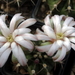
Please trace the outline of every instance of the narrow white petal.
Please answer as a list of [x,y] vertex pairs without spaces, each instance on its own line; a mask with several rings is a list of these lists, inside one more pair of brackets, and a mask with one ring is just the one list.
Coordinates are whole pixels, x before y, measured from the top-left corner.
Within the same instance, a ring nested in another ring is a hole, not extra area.
[[0,48],[0,56],[8,47],[9,49],[10,44],[11,43],[7,42]]
[[59,49],[56,54],[51,58],[54,60],[55,60],[60,56],[61,50],[62,49]]
[[70,26],[75,26],[75,21],[71,21],[69,25]]
[[68,36],[75,32],[75,30],[69,30],[65,32],[64,35],[67,36]]
[[71,43],[71,46],[75,52],[75,44]]
[[28,33],[24,33],[26,34],[22,35],[23,38],[27,40],[30,40],[37,41],[37,37],[35,35]]
[[10,25],[10,27],[9,27],[12,33],[14,29],[16,25],[16,24],[18,21],[21,22],[20,20],[24,19],[22,18],[24,17],[20,16],[22,14],[18,13],[20,14],[15,14],[11,20]]
[[57,15],[53,16],[52,18],[54,25],[54,29],[56,33],[60,33],[61,32],[61,28],[60,19],[61,18]]
[[63,60],[66,55],[66,49],[63,45],[62,50],[59,57],[55,60],[55,62],[59,62]]
[[75,37],[75,32],[70,35],[68,36]]
[[75,37],[73,37],[69,38],[70,41],[74,43],[75,43]]
[[59,47],[62,47],[63,43],[63,41],[61,40],[57,40],[56,42]]
[[32,51],[34,47],[33,43],[27,40],[24,40],[24,38],[20,36],[19,36],[15,38],[15,41],[19,44],[28,49],[31,51]]
[[52,39],[56,39],[55,33],[54,32],[51,27],[43,25],[45,26],[42,27],[45,33]]
[[64,33],[69,30],[74,30],[74,27],[67,26],[63,26],[62,29],[63,34]]
[[6,29],[1,29],[2,34],[6,37],[8,37],[10,35],[10,31],[9,30],[5,28]]
[[5,44],[2,42],[0,42],[0,48]]
[[74,20],[72,17],[67,17],[63,24],[64,26],[68,26],[70,22]]
[[60,15],[59,17],[61,22],[62,18],[63,19],[64,16],[65,18],[65,15]]
[[2,36],[0,36],[0,42],[6,42],[6,38]]
[[5,23],[5,21],[7,14],[3,15],[1,15],[0,17]]
[[30,26],[36,23],[36,20],[34,18],[30,18],[26,20],[19,25],[18,28],[22,28]]
[[6,62],[11,52],[11,49],[9,48],[5,50],[0,57],[0,67],[4,67],[3,66]]
[[51,40],[47,35],[37,34],[36,35],[37,39],[40,40]]
[[47,53],[50,57],[51,56],[59,49],[59,47],[56,42],[54,42]]
[[41,30],[37,28],[36,30],[36,34],[45,34],[45,33],[41,31]]
[[19,63],[23,66],[27,64],[27,60],[22,50],[19,45],[15,45],[17,44],[13,42],[11,46],[12,48],[13,55],[18,59]]
[[45,52],[49,51],[49,50],[51,46],[52,45],[46,45],[44,46],[35,46],[36,49],[40,52]]
[[13,33],[13,38],[14,38],[18,35],[23,35],[21,34],[27,33],[31,31],[29,28],[19,28],[21,29],[16,29]]
[[47,25],[51,26],[50,19],[50,15],[47,15],[45,19],[44,18],[45,25]]
[[68,52],[71,48],[71,44],[69,39],[65,37],[64,40],[63,45],[67,48]]

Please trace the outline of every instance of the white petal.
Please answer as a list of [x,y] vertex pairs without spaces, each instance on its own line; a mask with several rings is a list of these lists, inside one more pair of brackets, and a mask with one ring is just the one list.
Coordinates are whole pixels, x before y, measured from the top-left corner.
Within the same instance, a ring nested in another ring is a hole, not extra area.
[[26,20],[19,25],[18,28],[22,28],[30,26],[36,23],[36,20],[34,18],[30,18]]
[[46,45],[44,46],[35,46],[36,49],[40,52],[46,52],[50,49],[51,45]]
[[2,34],[6,37],[8,37],[10,34],[10,30],[8,28],[5,28],[1,29]]
[[28,33],[24,33],[26,34],[22,35],[23,38],[27,40],[30,40],[37,41],[37,37],[35,35]]
[[55,33],[54,32],[51,27],[45,25],[42,27],[45,33],[52,39],[56,39]]
[[37,34],[36,35],[37,39],[40,40],[50,40],[50,39],[47,35]]
[[64,35],[67,36],[71,35],[74,31],[75,33],[75,30],[69,30],[65,32]]
[[31,31],[29,28],[19,28],[21,29],[16,29],[13,33],[13,38],[14,38],[18,35],[23,35],[21,34],[27,33]]
[[60,56],[61,50],[62,49],[59,49],[56,54],[51,58],[54,60],[55,60]]
[[47,25],[51,26],[50,19],[49,17],[51,16],[49,15],[48,14],[44,20],[46,26]]
[[70,22],[74,20],[72,17],[67,17],[63,24],[64,26],[68,26]]
[[63,41],[61,40],[57,40],[56,42],[59,47],[62,47],[63,43]]
[[0,56],[8,47],[9,49],[10,44],[11,43],[7,42],[0,48]]
[[71,21],[69,25],[70,26],[75,26],[75,21]]
[[64,16],[65,18],[65,15],[60,15],[59,17],[61,22],[62,18],[63,19]]
[[37,28],[36,30],[36,34],[45,34],[45,33],[41,31],[41,30]]
[[75,37],[73,37],[69,38],[70,41],[74,43],[75,43]]
[[74,30],[74,27],[67,26],[63,26],[62,29],[63,34],[64,33],[69,30]]
[[62,50],[59,57],[55,60],[55,62],[59,62],[63,60],[66,55],[66,49],[63,45]]
[[1,15],[0,17],[5,23],[5,21],[7,14],[3,15]]
[[60,19],[61,18],[57,15],[53,16],[52,18],[54,25],[54,29],[56,33],[60,33],[61,32],[61,28]]
[[0,47],[2,47],[4,43],[2,42],[0,42]]
[[19,44],[28,49],[31,51],[32,51],[34,47],[33,43],[27,40],[24,40],[23,37],[19,36],[15,38],[15,41]]
[[11,52],[11,49],[9,48],[5,50],[0,57],[0,67],[4,67],[3,66],[6,62]]
[[71,43],[71,46],[75,52],[75,44]]
[[6,38],[2,36],[0,36],[0,42],[6,42]]
[[75,37],[75,32],[70,35],[68,36]]
[[13,42],[11,46],[12,48],[13,55],[18,59],[19,63],[23,66],[27,64],[27,60],[22,50],[19,45],[15,45],[17,44]]
[[67,48],[68,52],[71,48],[71,44],[69,39],[65,37],[64,40],[63,45]]
[[14,29],[16,25],[16,24],[18,21],[21,22],[20,20],[24,19],[22,18],[24,17],[20,16],[22,14],[18,13],[20,14],[15,14],[11,20],[10,25],[10,27],[9,27],[12,33]]
[[50,57],[51,56],[59,49],[59,47],[56,42],[54,42],[47,53]]

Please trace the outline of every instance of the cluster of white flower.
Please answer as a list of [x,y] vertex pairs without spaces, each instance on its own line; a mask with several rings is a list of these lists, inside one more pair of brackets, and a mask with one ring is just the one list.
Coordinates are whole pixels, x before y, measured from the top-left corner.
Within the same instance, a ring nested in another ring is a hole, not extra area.
[[41,40],[45,42],[47,42],[47,44],[42,46],[35,46],[36,49],[40,52],[45,52],[48,54],[46,55],[52,56],[53,60],[56,61],[61,62],[59,61],[63,60],[66,55],[66,51],[67,53],[71,48],[71,46],[74,50],[75,49],[75,45],[72,43],[75,43],[75,27],[74,29],[75,22],[73,18],[71,17],[67,17],[63,15],[59,16],[60,15],[55,15],[52,17],[51,18],[49,14],[44,20],[45,24],[45,25],[42,26],[42,31],[38,29],[36,30],[37,34],[35,35],[34,35],[29,32],[32,30],[26,27],[33,25],[35,22],[36,24],[36,19],[32,18],[30,18],[26,20],[23,19],[25,18],[20,15],[22,14],[15,14],[11,20],[10,23],[9,27],[8,28],[5,22],[5,17],[8,15],[1,15],[0,18],[0,33],[1,31],[0,38],[0,67],[2,67],[4,65],[8,58],[11,52],[12,52],[14,56],[18,59],[19,63],[23,66],[27,64],[27,60],[24,53],[23,52],[22,48],[20,47],[22,46],[26,48],[30,51],[32,51],[34,48],[34,43],[33,45],[32,41],[36,41]]

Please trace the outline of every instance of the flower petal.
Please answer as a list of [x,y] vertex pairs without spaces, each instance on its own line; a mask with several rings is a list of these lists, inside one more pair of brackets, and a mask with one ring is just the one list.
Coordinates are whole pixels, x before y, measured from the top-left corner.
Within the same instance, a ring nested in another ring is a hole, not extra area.
[[15,42],[13,42],[12,45],[11,44],[13,54],[18,60],[21,65],[24,66],[27,64],[27,60],[22,50],[18,44],[17,46]]
[[67,17],[63,24],[64,26],[68,26],[70,22],[74,20],[72,17]]
[[23,40],[25,39],[21,36],[17,36],[15,39],[16,42],[26,48],[30,50],[28,51],[32,51],[34,47],[33,43],[27,40]]
[[46,45],[44,46],[35,46],[36,49],[40,52],[46,52],[50,49],[51,45]]
[[51,56],[59,49],[59,47],[56,42],[54,42],[47,53],[50,57]]
[[45,33],[52,39],[56,39],[55,33],[54,32],[51,27],[45,25],[42,27]]
[[9,27],[12,33],[14,29],[17,22],[19,21],[20,24],[21,21],[19,20],[21,20],[25,17],[19,16],[22,14],[18,13],[20,14],[15,14],[11,20],[10,25],[10,27]]
[[2,36],[0,36],[0,42],[6,42],[6,38]]
[[67,26],[63,26],[62,29],[62,33],[64,33],[69,30],[74,30],[74,27]]
[[55,60],[60,56],[61,50],[62,49],[59,49],[56,54],[51,58],[54,60]]
[[61,31],[61,29],[60,18],[58,15],[54,15],[52,18],[54,25],[54,29],[56,33],[60,33]]
[[75,37],[71,37],[71,38],[68,39],[73,43],[75,43]]
[[13,38],[14,38],[18,35],[23,35],[21,34],[27,33],[31,31],[29,28],[19,28],[21,29],[16,29],[13,33]]
[[0,48],[0,56],[8,47],[9,49],[10,44],[11,43],[7,42]]
[[40,40],[50,40],[50,39],[47,35],[37,34],[36,35],[37,39]]
[[36,30],[36,34],[45,34],[45,33],[41,31],[41,30],[37,28]]
[[37,39],[35,35],[28,33],[26,33],[22,35],[23,38],[27,40],[30,40],[37,41]]
[[3,66],[6,62],[11,52],[11,49],[9,48],[5,50],[0,57],[0,67],[4,67]]
[[68,36],[75,32],[74,28],[73,30],[69,30],[64,33],[65,36]]
[[0,17],[3,21],[4,23],[7,15],[6,13],[5,15],[1,15]]
[[59,62],[63,60],[66,55],[66,49],[63,45],[62,50],[60,56],[55,60],[53,61],[58,62]]
[[34,18],[30,18],[26,20],[19,25],[18,28],[22,28],[30,26],[36,23],[36,20]]
[[75,52],[75,44],[71,43],[71,46]]
[[65,37],[64,40],[63,45],[67,48],[68,52],[71,48],[70,40],[69,39]]
[[47,25],[51,26],[50,19],[49,17],[51,16],[49,15],[48,14],[44,20],[46,26]]
[[71,34],[68,36],[75,37],[75,32]]
[[69,25],[70,26],[75,26],[75,21],[71,21]]
[[65,15],[60,15],[59,17],[61,22],[62,18],[63,19],[64,16],[65,18]]

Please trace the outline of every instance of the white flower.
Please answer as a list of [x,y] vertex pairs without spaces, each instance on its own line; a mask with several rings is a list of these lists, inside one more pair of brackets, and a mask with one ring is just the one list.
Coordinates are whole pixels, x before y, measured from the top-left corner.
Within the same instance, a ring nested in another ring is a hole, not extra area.
[[74,41],[75,44],[75,38],[74,39],[75,35],[75,28],[73,27],[75,24],[75,22],[73,18],[71,17],[67,17],[63,15],[59,16],[60,15],[55,15],[52,17],[49,16],[51,15],[46,15],[48,16],[44,19],[45,25],[42,26],[42,30],[44,31],[42,31],[38,29],[36,30],[37,34],[36,35],[38,39],[39,40],[43,40],[47,42],[49,42],[51,43],[43,46],[36,46],[36,49],[41,52],[45,52],[50,56],[52,56],[53,60],[57,62],[58,60],[59,62],[63,60],[66,55],[66,51],[67,52],[71,49],[71,45],[72,46],[75,48],[74,44],[70,45],[72,44],[70,43]]
[[33,43],[29,40],[37,41],[35,40],[37,40],[35,36],[32,34],[30,34],[30,30],[31,31],[29,28],[25,28],[32,25],[37,21],[35,19],[31,18],[28,19],[24,21],[23,17],[19,15],[22,15],[20,14],[15,14],[11,20],[9,27],[9,29],[5,23],[5,19],[6,15],[1,15],[0,18],[0,29],[1,33],[0,38],[0,67],[2,67],[4,65],[8,58],[12,50],[13,55],[17,58],[20,64],[24,66],[25,65],[27,64],[27,60],[25,56],[21,47],[22,46],[26,48],[30,51],[32,51],[34,47]]

